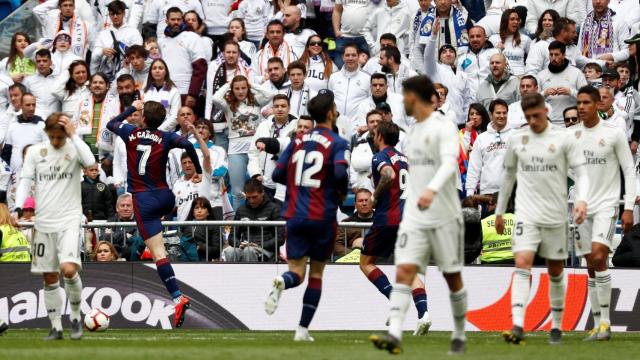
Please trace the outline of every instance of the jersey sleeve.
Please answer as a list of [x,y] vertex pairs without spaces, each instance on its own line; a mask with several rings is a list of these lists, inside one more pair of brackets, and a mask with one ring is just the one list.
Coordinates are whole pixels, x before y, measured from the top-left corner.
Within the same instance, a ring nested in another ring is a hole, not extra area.
[[512,136],[507,140],[507,149],[505,154],[504,165],[503,180],[500,188],[495,214],[498,215],[503,215],[506,210],[508,202],[516,180],[517,162],[517,157],[515,152],[516,140],[520,137]]
[[336,186],[339,192],[346,195],[348,188],[348,180],[349,176],[348,170],[349,166],[350,154],[349,147],[347,141],[341,139],[334,143],[333,154],[333,158],[334,174],[336,182]]
[[136,128],[135,126],[128,124],[124,124],[123,121],[130,116],[136,111],[136,107],[131,106],[126,108],[124,112],[116,116],[107,123],[107,129],[111,131],[120,137],[127,143],[127,138]]
[[373,156],[372,161],[372,170],[377,171],[378,173],[386,166],[391,166],[391,164],[387,155],[382,153],[378,153]]

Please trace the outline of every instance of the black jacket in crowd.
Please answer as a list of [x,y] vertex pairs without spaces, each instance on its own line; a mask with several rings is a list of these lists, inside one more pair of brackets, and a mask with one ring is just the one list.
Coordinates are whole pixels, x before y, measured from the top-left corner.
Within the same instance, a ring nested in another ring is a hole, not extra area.
[[111,190],[105,183],[91,179],[85,176],[82,182],[82,204],[83,214],[90,220],[106,220],[114,215]]
[[636,224],[629,233],[625,234],[622,239],[613,256],[612,260],[614,267],[640,267],[640,224]]
[[[270,252],[277,253],[276,243],[279,246],[284,243],[284,229],[281,227],[276,228],[271,226],[259,227],[261,226],[238,226],[230,235],[228,239],[229,245],[234,246],[235,239],[235,247],[239,246],[240,242],[245,241],[253,242]],[[281,213],[281,207],[266,195],[263,202],[258,208],[252,208],[245,204],[239,207],[233,220],[273,221],[278,221],[282,220]]]

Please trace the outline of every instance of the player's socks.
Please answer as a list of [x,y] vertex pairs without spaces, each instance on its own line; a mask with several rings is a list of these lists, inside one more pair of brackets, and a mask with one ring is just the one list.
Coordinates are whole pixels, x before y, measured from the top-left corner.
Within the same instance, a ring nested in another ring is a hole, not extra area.
[[[368,280],[374,284],[381,294],[382,293],[385,297],[389,298],[391,293],[392,287],[387,277],[380,269],[376,267],[368,276]],[[425,300],[426,302],[426,297]]]
[[452,313],[454,320],[454,330],[452,334],[452,339],[458,339],[464,341],[466,340],[464,331],[465,327],[467,307],[467,292],[465,288],[463,288],[458,291],[450,293],[450,298]]
[[599,326],[600,322],[601,311],[600,304],[598,300],[596,285],[596,279],[589,277],[588,280],[588,294],[591,305],[591,309],[594,322],[594,327],[596,328]]
[[[597,296],[600,308],[600,321],[610,325],[610,308],[609,308],[611,296],[611,277],[609,269],[606,270],[601,272],[595,271],[595,277]],[[598,326],[599,322],[595,324]]]
[[389,334],[398,340],[402,340],[402,329],[405,316],[411,301],[411,288],[406,285],[396,283],[393,287],[390,298],[389,330]]
[[524,327],[524,318],[526,306],[530,290],[530,271],[525,269],[516,268],[513,276],[511,293],[512,315],[513,325],[522,328]]
[[45,284],[44,289],[44,301],[48,314],[51,324],[52,328],[58,331],[62,331],[61,317],[62,309],[62,298],[59,287],[61,283],[57,282],[50,285]]
[[80,321],[81,317],[80,308],[82,297],[82,282],[78,272],[74,277],[70,278],[65,278],[65,291],[70,304],[71,311],[70,312],[70,319],[72,322],[76,320]]
[[283,288],[287,289],[296,287],[300,285],[301,281],[300,277],[295,272],[287,271],[281,275],[284,280],[285,287]]
[[412,290],[412,294],[414,303],[417,311],[418,313],[418,319],[422,318],[427,311],[427,296],[426,292],[424,288],[417,288]]
[[305,328],[308,328],[310,323],[312,320],[317,308],[321,296],[322,286],[322,280],[317,278],[309,278],[307,287],[303,297],[303,305],[301,317],[299,325]]
[[549,276],[550,281],[549,292],[551,312],[552,322],[552,329],[561,329],[565,298],[565,293],[564,274],[562,273],[557,276]]
[[180,291],[176,280],[174,271],[172,267],[168,258],[164,258],[159,260],[156,262],[157,272],[174,301],[174,302],[178,302],[181,295],[181,291]]

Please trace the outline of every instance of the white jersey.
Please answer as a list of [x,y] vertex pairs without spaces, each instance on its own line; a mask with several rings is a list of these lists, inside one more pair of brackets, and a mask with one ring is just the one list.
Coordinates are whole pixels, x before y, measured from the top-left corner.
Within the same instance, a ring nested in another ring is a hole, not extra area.
[[211,176],[203,175],[200,183],[194,183],[190,180],[186,180],[183,178],[178,179],[173,186],[173,192],[175,196],[175,201],[177,209],[177,221],[185,221],[189,214],[193,200],[199,197],[205,197],[211,201]]
[[588,128],[582,123],[570,128],[577,142],[578,150],[583,153],[586,159],[586,171],[590,180],[590,185],[587,191],[588,206],[586,214],[590,215],[613,208],[617,208],[620,195],[620,170],[622,166],[625,182],[625,192],[624,201],[626,210],[633,210],[636,195],[635,182],[635,169],[632,155],[625,134],[613,125],[600,120],[596,126]]
[[20,182],[16,199],[17,204],[23,204],[32,183],[35,184],[34,196],[37,205],[36,210],[35,230],[46,233],[59,232],[70,227],[78,227],[83,218],[81,196],[82,167],[92,166],[96,161],[89,147],[78,135],[68,138],[64,146],[56,150],[49,142],[32,145],[27,152],[20,175]]
[[[458,145],[457,127],[452,122],[439,112],[435,111],[426,120],[416,123],[409,134],[408,146],[405,153],[409,161],[409,176],[406,191],[407,196],[404,207],[403,220],[421,227],[436,227],[455,219],[460,219],[462,215],[460,203],[456,186],[456,177],[457,161],[459,152]],[[426,188],[438,193],[428,209],[422,210],[418,208],[418,199]]]
[[[546,129],[540,134],[535,133],[529,127],[519,130],[509,138],[504,163],[505,173],[496,210],[497,215],[504,214],[515,181],[517,180],[515,211],[518,220],[530,224],[546,227],[552,227],[565,223],[568,206],[567,201],[568,190],[567,181],[569,166],[576,172],[579,189],[586,189],[589,185],[589,180],[586,176],[584,156],[577,149],[576,139],[564,128],[557,127],[549,123]],[[576,201],[586,201],[585,190],[580,190],[577,195]]]

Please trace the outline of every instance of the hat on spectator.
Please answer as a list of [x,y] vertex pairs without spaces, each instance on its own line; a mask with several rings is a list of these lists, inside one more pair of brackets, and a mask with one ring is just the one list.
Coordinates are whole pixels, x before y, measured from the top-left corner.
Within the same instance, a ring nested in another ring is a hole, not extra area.
[[439,49],[438,54],[438,58],[439,58],[443,51],[447,49],[451,49],[452,50],[457,54],[457,52],[455,48],[452,45],[448,44],[443,44]]
[[390,105],[386,102],[381,102],[376,105],[376,110],[380,110],[380,111],[392,113]]
[[33,197],[28,197],[25,201],[22,208],[25,209],[30,209],[35,210],[35,201]]
[[618,72],[614,69],[606,68],[602,74],[602,78],[608,77],[611,78],[619,79],[620,76],[619,76]]
[[639,43],[640,41],[640,33],[639,33],[634,36],[628,39],[624,40],[624,42],[628,44]]

